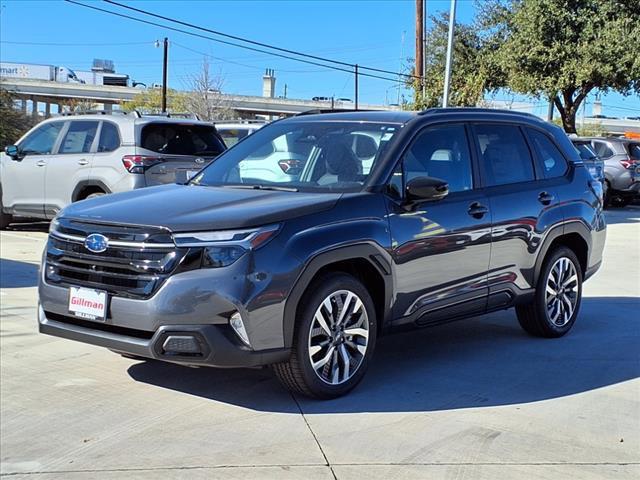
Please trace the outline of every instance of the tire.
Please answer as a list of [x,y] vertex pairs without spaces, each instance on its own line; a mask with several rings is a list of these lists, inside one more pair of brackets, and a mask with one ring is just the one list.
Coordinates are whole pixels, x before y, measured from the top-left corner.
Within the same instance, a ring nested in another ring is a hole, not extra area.
[[[557,338],[566,334],[574,325],[580,308],[582,293],[582,273],[580,264],[574,252],[566,247],[559,247],[548,254],[539,277],[534,298],[530,303],[516,306],[516,311],[518,320],[522,328],[531,335],[548,338]],[[560,285],[556,287],[556,280],[560,275]],[[548,285],[551,291],[546,290]]]
[[105,193],[103,192],[95,192],[88,195],[84,198],[86,200],[94,198],[97,198],[105,195]]
[[[362,283],[352,276],[342,273],[331,273],[316,280],[310,285],[302,299],[294,332],[293,346],[290,358],[287,362],[273,365],[272,368],[280,382],[291,391],[313,398],[324,399],[336,398],[345,394],[354,388],[363,378],[373,354],[377,335],[377,323],[374,305],[369,293]],[[340,320],[344,304],[348,306],[347,315]],[[313,355],[309,353],[311,349],[317,350]],[[315,362],[316,368],[312,365],[312,358]],[[327,306],[331,305],[331,312]]]

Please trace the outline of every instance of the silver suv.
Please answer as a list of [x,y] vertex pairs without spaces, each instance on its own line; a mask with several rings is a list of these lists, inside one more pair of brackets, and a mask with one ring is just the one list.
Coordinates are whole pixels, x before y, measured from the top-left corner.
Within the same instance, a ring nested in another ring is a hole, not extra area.
[[60,116],[41,122],[21,138],[16,145],[9,145],[0,157],[0,228],[6,228],[14,215],[50,219],[69,203],[109,193],[127,191],[143,187],[171,183],[184,183],[226,148],[213,125],[196,120],[155,116],[143,116],[136,112],[108,115],[98,112],[88,114]]
[[621,207],[640,197],[640,141],[628,138],[607,137],[607,138],[592,137],[590,138],[581,138],[581,140],[590,142],[597,155],[603,160],[607,186],[605,200],[607,205]]

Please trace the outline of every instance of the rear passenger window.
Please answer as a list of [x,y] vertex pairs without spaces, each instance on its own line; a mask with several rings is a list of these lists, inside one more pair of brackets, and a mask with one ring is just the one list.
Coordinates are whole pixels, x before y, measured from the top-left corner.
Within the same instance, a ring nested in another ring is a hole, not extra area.
[[640,144],[634,143],[632,143],[628,145],[628,149],[630,157],[635,160],[640,160]]
[[98,124],[96,121],[72,121],[59,149],[59,153],[65,154],[76,153],[88,153],[91,151],[91,147],[95,138]]
[[103,122],[98,147],[98,152],[110,152],[116,150],[120,145],[120,138],[119,134],[118,129],[115,125],[109,122]]
[[226,148],[218,136],[214,127],[205,125],[160,123],[153,123],[143,127],[141,135],[141,147],[158,153],[180,155],[190,155],[217,156]]
[[429,128],[420,134],[405,155],[403,161],[404,165],[405,183],[417,177],[434,177],[448,182],[450,192],[464,191],[472,189],[472,175],[470,154],[464,126],[460,125],[448,125],[446,126]]
[[614,155],[614,153],[612,149],[605,143],[604,142],[594,141],[593,144],[595,150],[597,155],[601,158],[604,159],[604,158],[608,158]]
[[544,172],[545,178],[553,178],[563,176],[567,170],[567,162],[562,154],[546,135],[536,130],[528,129],[528,132],[531,139],[538,158],[542,166]]
[[492,186],[510,184],[531,181],[535,179],[531,155],[523,135],[519,127],[512,125],[486,124],[477,124],[474,129],[478,143],[485,175],[485,182],[487,186]]

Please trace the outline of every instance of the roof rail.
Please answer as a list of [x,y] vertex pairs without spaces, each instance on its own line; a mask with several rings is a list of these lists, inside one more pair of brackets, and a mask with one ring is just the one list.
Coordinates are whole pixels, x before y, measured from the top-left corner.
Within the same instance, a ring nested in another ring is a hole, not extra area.
[[541,118],[533,114],[526,112],[521,112],[512,110],[481,107],[448,107],[446,108],[431,108],[418,112],[418,115],[425,115],[443,113],[457,113],[462,112],[467,113],[485,113],[494,112],[519,116],[524,116],[537,119],[543,121]]
[[270,120],[262,119],[231,119],[223,120],[225,119],[221,119],[219,120],[212,120],[209,122],[214,124],[223,123],[227,123],[250,124],[259,124],[268,123],[269,121]]
[[180,118],[197,120],[201,120],[198,114],[190,112],[176,112],[172,113],[168,112],[159,112],[155,113],[145,113],[139,114],[143,117],[153,117],[176,118]]
[[364,112],[375,111],[377,110],[363,109],[339,109],[333,108],[335,109],[313,109],[302,112],[293,116],[301,116],[318,114],[337,113],[345,113]]
[[58,115],[63,116],[89,115],[130,115],[140,118],[141,114],[136,110],[129,111],[119,110],[82,110],[84,111],[70,112],[63,112]]

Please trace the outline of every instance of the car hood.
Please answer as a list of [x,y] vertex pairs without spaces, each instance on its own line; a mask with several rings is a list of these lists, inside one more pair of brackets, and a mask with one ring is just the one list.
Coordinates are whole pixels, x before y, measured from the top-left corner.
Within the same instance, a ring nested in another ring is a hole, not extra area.
[[265,190],[256,190],[188,185],[163,185],[122,193],[112,194],[72,204],[63,210],[59,216],[98,223],[161,226],[176,232],[184,232],[204,230],[243,228],[264,225],[327,210],[333,207],[342,194],[289,192]]

